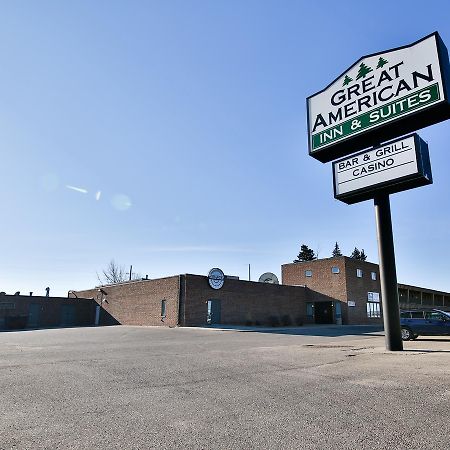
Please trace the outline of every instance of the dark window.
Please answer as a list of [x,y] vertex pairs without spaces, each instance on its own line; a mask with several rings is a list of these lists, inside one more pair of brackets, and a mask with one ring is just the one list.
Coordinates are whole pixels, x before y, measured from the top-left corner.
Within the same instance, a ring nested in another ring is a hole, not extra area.
[[312,270],[305,270],[305,276],[308,277],[312,277]]
[[410,312],[401,312],[400,315],[401,318],[411,318],[411,316]]
[[411,318],[416,319],[423,319],[424,316],[423,311],[412,311],[411,314]]
[[166,317],[166,300],[162,300],[161,303],[161,317],[164,318]]
[[445,318],[445,316],[439,312],[433,311],[428,311],[426,312],[425,313],[425,319],[432,320],[444,320]]

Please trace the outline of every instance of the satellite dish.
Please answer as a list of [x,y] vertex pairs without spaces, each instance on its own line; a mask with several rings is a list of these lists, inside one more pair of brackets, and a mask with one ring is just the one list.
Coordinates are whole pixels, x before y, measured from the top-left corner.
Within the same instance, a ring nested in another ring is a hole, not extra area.
[[279,284],[279,281],[276,275],[270,272],[265,272],[267,273],[262,274],[259,279],[258,281],[264,283],[275,284]]

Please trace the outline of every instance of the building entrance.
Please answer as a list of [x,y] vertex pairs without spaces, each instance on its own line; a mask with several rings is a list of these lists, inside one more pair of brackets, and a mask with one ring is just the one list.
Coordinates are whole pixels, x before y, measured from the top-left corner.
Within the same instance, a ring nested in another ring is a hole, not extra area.
[[220,300],[208,300],[207,307],[207,323],[210,324],[219,324],[221,321],[221,307]]
[[334,324],[333,317],[333,313],[332,302],[330,301],[328,302],[315,302],[314,307],[315,324]]

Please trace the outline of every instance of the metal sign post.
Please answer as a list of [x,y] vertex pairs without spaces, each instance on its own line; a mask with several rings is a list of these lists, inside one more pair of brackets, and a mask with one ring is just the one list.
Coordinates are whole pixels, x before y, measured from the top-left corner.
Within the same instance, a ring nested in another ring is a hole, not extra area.
[[392,351],[403,351],[403,345],[401,335],[398,293],[394,247],[391,216],[389,194],[381,194],[374,199],[375,213],[377,229],[377,235],[379,258],[380,280],[382,297],[383,317],[385,333],[386,349]]

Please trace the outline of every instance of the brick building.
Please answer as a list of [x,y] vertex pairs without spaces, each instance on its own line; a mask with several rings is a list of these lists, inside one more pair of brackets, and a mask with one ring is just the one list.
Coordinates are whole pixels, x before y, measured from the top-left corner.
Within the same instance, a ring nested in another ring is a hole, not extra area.
[[[189,326],[200,326],[209,324],[262,325],[267,326],[313,324],[382,324],[381,295],[378,265],[368,262],[360,261],[343,256],[305,262],[286,264],[281,267],[282,285],[239,280],[234,277],[226,277],[222,289],[213,289],[209,284],[207,276],[186,274],[151,280],[133,281],[98,287],[78,292],[70,291],[67,298],[9,295],[0,295],[0,329],[123,324],[130,325]],[[450,309],[450,293],[399,284],[400,308],[410,308],[423,306]]]
[[101,305],[100,324],[111,324],[116,323],[132,325],[197,326],[217,323],[243,325],[300,325],[309,321],[306,315],[307,290],[303,287],[280,285],[246,281],[227,277],[222,288],[217,290],[210,287],[207,276],[187,274],[158,279],[134,281],[104,286],[101,293],[98,288],[75,292],[79,297],[92,298]]
[[2,293],[0,296],[0,330],[31,328],[45,328],[58,327],[85,326],[94,325],[96,304],[92,299],[59,297],[32,296],[18,295],[7,295]]
[[[309,292],[309,300],[306,306],[309,321],[313,316],[315,323],[325,322],[329,323],[331,319],[336,323],[341,315],[343,324],[364,324],[381,323],[382,312],[381,307],[381,288],[379,278],[379,265],[372,263],[343,256],[305,262],[282,265],[282,283],[288,285],[298,285],[305,286]],[[450,308],[450,293],[401,284],[398,284],[400,308],[432,307],[444,309]]]
[[357,260],[344,256],[282,265],[282,283],[289,285],[305,285],[310,292],[311,301],[307,304],[308,316],[314,317],[315,322],[324,323],[342,322],[344,324],[373,324],[381,323],[381,291],[379,279],[379,270],[378,265],[368,262]]

